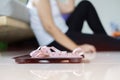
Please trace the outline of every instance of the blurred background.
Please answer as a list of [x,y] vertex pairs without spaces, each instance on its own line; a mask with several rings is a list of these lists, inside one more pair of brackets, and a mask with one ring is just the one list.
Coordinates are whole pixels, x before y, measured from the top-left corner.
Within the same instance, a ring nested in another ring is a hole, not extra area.
[[[0,51],[21,49],[31,49],[38,47],[38,44],[31,29],[28,27],[30,26],[29,21],[29,15],[27,10],[26,7],[27,0],[0,0],[1,4],[0,9]],[[105,29],[108,34],[108,35],[112,36],[113,32],[117,31],[120,32],[120,4],[119,6],[120,0],[89,0],[92,2],[96,9],[103,25]],[[83,33],[87,33],[92,34],[92,32],[89,27],[87,23],[85,21],[82,31]],[[81,0],[76,0],[76,4],[75,2],[76,6]]]

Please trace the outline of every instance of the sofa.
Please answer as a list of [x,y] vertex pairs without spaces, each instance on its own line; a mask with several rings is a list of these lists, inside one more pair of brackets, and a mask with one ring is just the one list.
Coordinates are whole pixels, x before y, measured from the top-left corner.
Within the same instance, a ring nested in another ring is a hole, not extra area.
[[0,5],[1,5],[0,8],[0,42],[5,42],[9,43],[18,41],[34,37],[34,35],[31,29],[30,30],[29,17],[29,12],[25,5],[20,2],[17,0],[1,0]]

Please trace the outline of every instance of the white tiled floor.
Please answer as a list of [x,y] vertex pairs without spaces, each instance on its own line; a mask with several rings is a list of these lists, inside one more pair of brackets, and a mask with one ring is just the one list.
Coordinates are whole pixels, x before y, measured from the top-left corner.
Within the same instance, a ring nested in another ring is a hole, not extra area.
[[0,80],[120,80],[120,75],[119,77],[120,71],[120,52],[105,52],[97,53],[95,59],[91,60],[90,63],[86,63],[70,64],[19,64],[15,63],[13,59],[11,58],[18,55],[26,54],[30,51],[25,52],[23,51],[19,52],[10,52],[2,53],[1,57],[0,58]]

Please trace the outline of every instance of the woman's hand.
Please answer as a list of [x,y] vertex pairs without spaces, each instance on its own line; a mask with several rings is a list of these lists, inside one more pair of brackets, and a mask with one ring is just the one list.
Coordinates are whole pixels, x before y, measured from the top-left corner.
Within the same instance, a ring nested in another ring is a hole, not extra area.
[[79,46],[85,53],[95,53],[96,52],[96,48],[92,45],[88,44],[84,44]]
[[85,45],[81,45],[80,48],[83,50],[84,54],[84,59],[81,61],[84,63],[89,63],[90,61],[91,60],[95,58],[96,54],[96,49],[93,45],[87,44],[83,44]]
[[94,59],[96,55],[96,48],[92,45],[88,44],[84,44],[79,46],[76,48],[76,52],[78,49],[78,52],[81,52],[79,53],[83,52],[84,58],[82,60],[83,63],[87,63],[91,61],[90,60]]

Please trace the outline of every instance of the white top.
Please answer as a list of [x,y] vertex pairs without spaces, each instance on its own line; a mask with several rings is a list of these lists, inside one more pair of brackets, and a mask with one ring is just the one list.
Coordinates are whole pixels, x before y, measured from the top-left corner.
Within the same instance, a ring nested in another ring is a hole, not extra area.
[[[32,0],[29,0],[28,4],[27,5],[28,9],[29,7],[30,15],[31,27],[38,41],[39,45],[47,45],[54,41],[53,37],[47,33],[44,29],[40,19],[39,19],[37,10],[36,9],[32,4]],[[52,15],[55,23],[58,28],[64,33],[66,33],[68,31],[68,27],[65,22],[65,21],[61,15],[61,14],[57,5],[56,0],[50,0],[51,7],[52,11]]]

